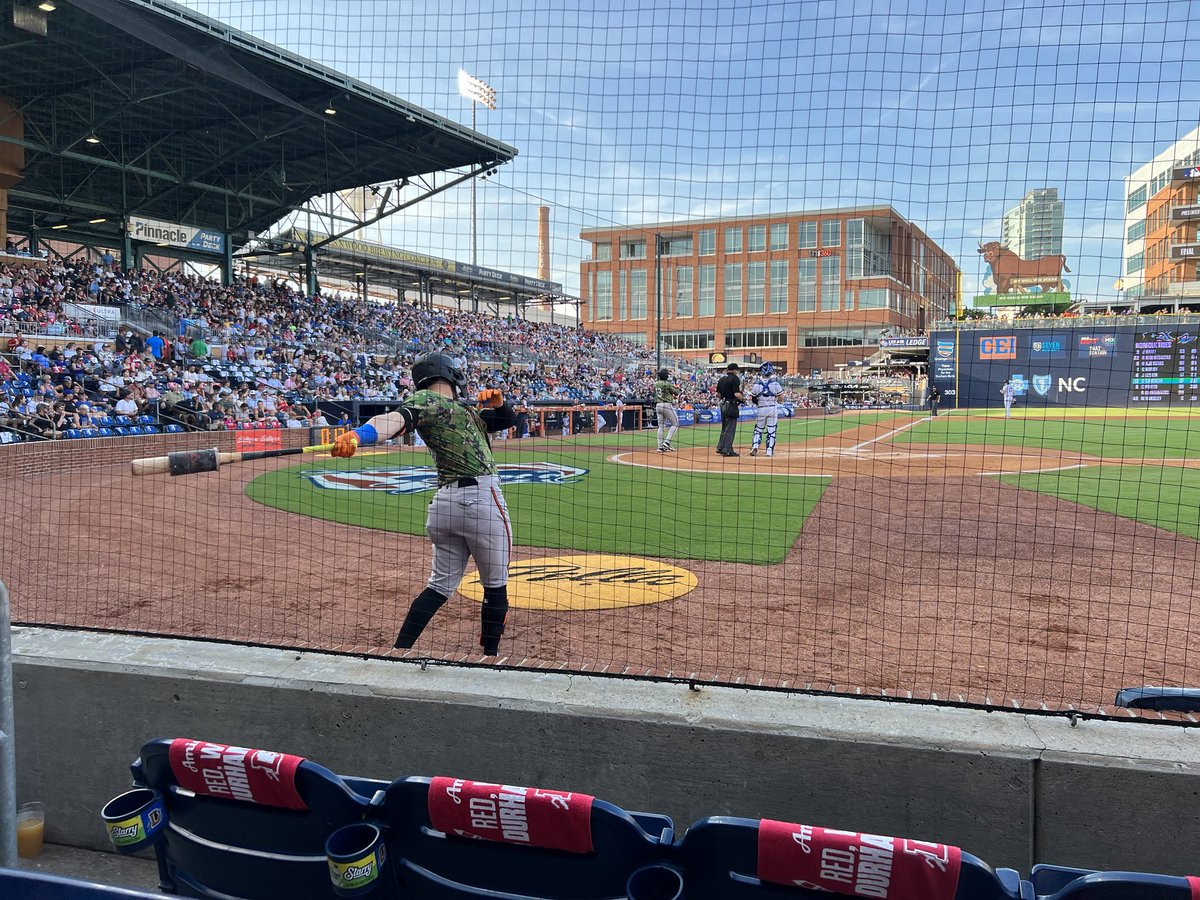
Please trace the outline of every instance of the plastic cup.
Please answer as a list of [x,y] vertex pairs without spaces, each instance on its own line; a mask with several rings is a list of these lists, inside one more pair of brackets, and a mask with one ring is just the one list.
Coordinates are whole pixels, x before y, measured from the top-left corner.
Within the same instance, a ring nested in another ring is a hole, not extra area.
[[39,801],[32,801],[20,805],[17,810],[16,823],[18,854],[21,858],[31,859],[40,856],[43,850],[44,842],[44,804]]

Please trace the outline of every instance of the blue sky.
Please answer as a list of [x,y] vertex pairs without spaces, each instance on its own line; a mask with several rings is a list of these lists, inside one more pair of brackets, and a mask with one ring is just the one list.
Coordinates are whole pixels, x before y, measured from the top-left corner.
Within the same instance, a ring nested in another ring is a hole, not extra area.
[[[494,86],[498,109],[478,111],[478,130],[519,148],[518,159],[478,187],[479,263],[529,275],[536,274],[536,207],[551,206],[553,277],[577,294],[582,228],[889,202],[952,253],[964,270],[964,291],[975,293],[983,271],[974,243],[999,237],[1001,215],[1032,188],[1056,186],[1065,202],[1064,246],[1078,295],[1111,296],[1123,262],[1123,177],[1200,123],[1200,5],[1189,0],[1089,2],[1085,0],[617,0],[602,3],[579,0],[443,0],[430,4],[384,0],[185,0],[195,10],[347,73],[458,122],[470,123],[470,106],[456,91],[460,66]],[[361,236],[440,256],[470,260],[469,189],[419,205]]]

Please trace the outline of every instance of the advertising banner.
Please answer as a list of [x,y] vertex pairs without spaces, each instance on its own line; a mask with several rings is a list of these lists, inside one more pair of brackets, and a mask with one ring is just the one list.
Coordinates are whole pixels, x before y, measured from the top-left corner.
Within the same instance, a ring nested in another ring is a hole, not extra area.
[[[1159,329],[1148,326],[1114,325],[1104,327],[1015,330],[1011,332],[961,332],[959,336],[958,399],[959,407],[994,407],[1002,405],[1001,388],[1006,381],[1012,382],[1019,403],[1031,406],[1107,406],[1189,404],[1200,403],[1200,327],[1175,326]],[[931,336],[934,381],[944,382],[937,347],[953,346],[954,334],[939,331]]]
[[221,254],[225,253],[225,235],[219,231],[198,228],[194,226],[163,222],[132,214],[127,221],[127,233],[134,240],[182,248],[206,253]]

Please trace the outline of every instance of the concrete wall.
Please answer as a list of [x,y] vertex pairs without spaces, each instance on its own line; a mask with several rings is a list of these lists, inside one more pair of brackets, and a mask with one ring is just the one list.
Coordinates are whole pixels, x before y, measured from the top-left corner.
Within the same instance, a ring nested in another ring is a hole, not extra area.
[[1200,730],[1135,722],[1070,722],[1059,718],[727,689],[707,689],[549,673],[459,669],[192,642],[18,628],[14,633],[19,800],[45,800],[49,841],[91,848],[106,846],[96,813],[107,799],[129,786],[128,765],[147,738],[185,736],[299,753],[340,773],[385,778],[440,774],[588,792],[629,808],[670,814],[680,828],[705,815],[728,814],[764,817],[955,843],[994,864],[1027,871],[1034,862],[1179,873],[1200,872]]

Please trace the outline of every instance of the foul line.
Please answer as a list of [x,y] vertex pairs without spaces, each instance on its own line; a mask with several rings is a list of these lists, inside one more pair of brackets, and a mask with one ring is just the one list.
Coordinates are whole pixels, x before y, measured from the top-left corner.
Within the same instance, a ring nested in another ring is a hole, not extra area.
[[714,468],[693,468],[658,466],[644,464],[632,461],[626,458],[634,450],[620,453],[607,457],[608,461],[621,465],[640,468],[651,471],[677,472],[691,474],[718,475],[750,475],[780,477],[787,477],[831,479],[835,476],[831,473],[803,473],[764,471],[759,472],[747,471],[730,471]]
[[1083,463],[1059,467],[1030,470],[1021,470],[1009,472],[983,472],[979,473],[979,477],[996,476],[1013,476],[1050,473],[1078,469],[1087,468],[1089,464]]
[[876,442],[881,441],[925,422],[931,421],[931,417],[925,417],[900,427],[880,436],[847,448],[847,452],[855,452]]

